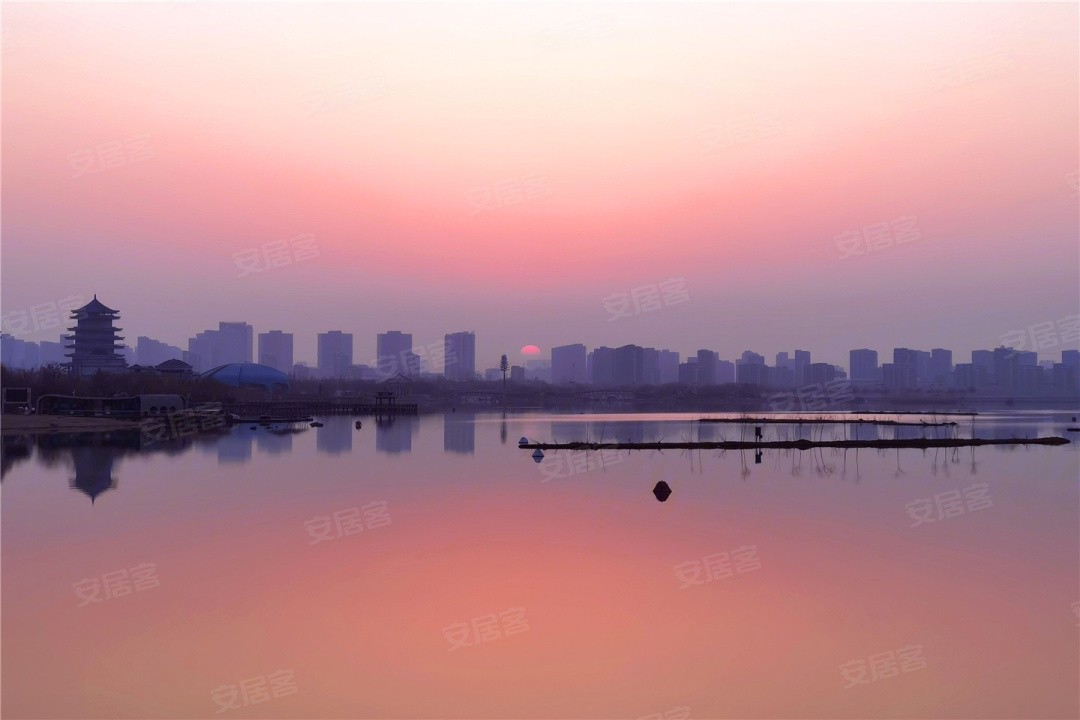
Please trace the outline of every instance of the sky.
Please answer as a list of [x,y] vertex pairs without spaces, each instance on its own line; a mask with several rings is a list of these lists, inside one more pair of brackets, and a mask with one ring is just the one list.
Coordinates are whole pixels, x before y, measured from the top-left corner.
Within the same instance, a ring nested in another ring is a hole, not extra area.
[[644,345],[690,353],[706,347],[731,360],[748,348],[767,356],[801,347],[820,360],[846,365],[849,348],[949,347],[965,362],[969,351],[1021,337],[1045,359],[1078,345],[1068,318],[1080,312],[1080,49],[1077,4],[303,4],[185,3],[2,5],[0,294],[6,329],[33,341],[57,338],[56,308],[93,295],[120,312],[129,343],[141,334],[187,348],[187,338],[224,320],[295,332],[297,360],[315,361],[315,333],[338,329],[355,334],[354,361],[374,358],[376,332],[412,331],[416,347],[441,341],[446,332],[476,330],[478,370],[528,344]]

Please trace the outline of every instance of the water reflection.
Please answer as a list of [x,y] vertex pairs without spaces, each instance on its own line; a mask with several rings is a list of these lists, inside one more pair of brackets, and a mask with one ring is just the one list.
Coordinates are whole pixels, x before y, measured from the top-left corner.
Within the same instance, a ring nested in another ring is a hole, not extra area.
[[264,453],[272,455],[288,453],[292,451],[295,432],[277,432],[269,431],[264,428],[252,433],[255,439],[255,443],[259,453]]
[[324,426],[316,428],[316,447],[319,452],[333,455],[351,452],[353,448],[353,436],[357,431],[355,427],[353,418],[345,416],[331,416],[320,419]]
[[265,428],[257,428],[253,431],[247,426],[235,426],[230,433],[221,436],[216,445],[218,464],[245,463],[252,459],[252,448],[256,434],[268,432]]
[[[475,413],[465,412],[453,412],[444,414],[444,431],[443,435],[444,451],[465,454],[473,454],[475,447]],[[502,430],[505,434],[505,422]]]
[[112,476],[114,459],[117,456],[114,449],[101,446],[74,447],[71,451],[75,469],[75,477],[70,480],[70,486],[89,496],[92,505],[97,497],[104,492],[117,487],[116,479]]
[[[295,670],[301,692],[274,699],[264,717],[644,717],[684,704],[701,717],[787,717],[872,717],[888,706],[896,716],[1020,716],[1018,697],[1031,717],[1076,717],[1077,635],[1070,604],[1078,601],[1076,445],[1022,448],[1006,456],[985,448],[900,449],[549,451],[537,465],[516,438],[696,439],[696,424],[680,416],[672,419],[493,414],[400,418],[356,430],[351,419],[326,419],[355,433],[351,452],[329,455],[311,430],[288,436],[240,425],[221,437],[197,436],[169,445],[145,445],[137,435],[5,437],[3,499],[5,711],[13,717],[213,717],[212,689],[283,669]],[[836,668],[849,661],[912,645],[925,647],[926,669],[847,690]],[[84,604],[71,587],[87,578],[115,577],[142,563],[156,563],[162,587]],[[446,631],[483,626],[491,633],[507,608],[525,608],[530,630],[453,648]],[[728,572],[736,550],[752,547],[763,562],[752,572]],[[360,526],[367,507],[386,507],[385,527]],[[703,432],[738,439],[743,428],[702,426]],[[607,676],[596,681],[596,667],[619,667],[618,693]],[[925,705],[942,686],[952,688],[945,707]],[[777,673],[797,679],[782,695],[775,692]],[[819,428],[765,428],[763,432],[815,433]],[[250,454],[250,465],[215,461]],[[459,432],[458,421],[478,426],[472,436]],[[683,568],[701,580],[687,587]]]
[[419,417],[390,415],[376,418],[376,451],[392,454],[408,453],[412,451],[412,441],[419,428]]
[[[3,436],[2,470],[4,479],[16,468],[33,460],[42,465],[75,468],[69,486],[94,499],[117,486],[116,462],[125,455],[136,453],[182,454],[193,448],[214,454],[221,465],[250,463],[256,455],[282,456],[314,450],[322,454],[341,455],[360,452],[362,445],[354,446],[353,434],[372,431],[355,429],[355,418],[337,416],[325,418],[323,427],[316,428],[314,442],[303,439],[310,431],[306,426],[289,431],[240,425],[220,433],[185,437],[162,442],[149,442],[135,429],[98,434],[59,433]],[[1037,449],[1023,445],[918,450],[814,448],[808,449],[677,450],[666,453],[653,450],[611,451],[604,462],[570,450],[544,454],[521,451],[521,461],[533,460],[540,464],[542,481],[578,476],[626,459],[647,456],[649,468],[667,467],[663,474],[651,469],[647,475],[650,482],[670,481],[673,463],[684,462],[692,474],[710,474],[727,467],[745,481],[759,471],[769,476],[779,472],[792,477],[812,476],[859,484],[864,466],[887,464],[889,477],[897,479],[918,475],[947,479],[951,474],[978,475],[987,453],[1034,453]],[[504,411],[499,417],[499,445],[505,444],[510,424],[518,424],[514,436],[523,430],[533,440],[575,441],[752,440],[754,425],[627,419],[608,416],[584,419],[555,416],[537,422],[526,415],[508,417]],[[1058,431],[1055,425],[1012,417],[994,417],[953,428],[797,423],[763,425],[764,440],[849,438],[863,440],[961,435],[994,438],[1032,437]],[[391,455],[411,453],[421,424],[443,422],[443,452],[471,456],[477,453],[477,427],[484,415],[459,411],[437,416],[386,416],[374,418],[375,451]],[[1074,442],[1057,450],[1076,454],[1079,445]]]
[[27,460],[31,457],[33,445],[33,439],[31,435],[3,435],[2,440],[2,450],[0,450],[0,479],[4,476],[17,464]]

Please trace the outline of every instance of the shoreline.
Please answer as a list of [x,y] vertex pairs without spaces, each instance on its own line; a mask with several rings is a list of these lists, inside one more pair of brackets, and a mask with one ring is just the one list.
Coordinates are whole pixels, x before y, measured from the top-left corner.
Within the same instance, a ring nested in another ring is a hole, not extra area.
[[0,431],[1,435],[85,432],[90,433],[124,429],[139,429],[140,423],[134,420],[99,417],[84,417],[53,415],[36,415],[3,414],[0,418]]

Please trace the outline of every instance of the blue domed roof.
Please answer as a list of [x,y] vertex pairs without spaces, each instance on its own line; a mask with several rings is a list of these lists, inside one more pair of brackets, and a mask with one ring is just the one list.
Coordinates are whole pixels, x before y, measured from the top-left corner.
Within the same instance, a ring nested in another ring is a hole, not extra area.
[[200,376],[211,379],[233,387],[259,386],[272,391],[276,386],[289,386],[289,378],[285,373],[265,365],[254,363],[230,363],[208,370]]

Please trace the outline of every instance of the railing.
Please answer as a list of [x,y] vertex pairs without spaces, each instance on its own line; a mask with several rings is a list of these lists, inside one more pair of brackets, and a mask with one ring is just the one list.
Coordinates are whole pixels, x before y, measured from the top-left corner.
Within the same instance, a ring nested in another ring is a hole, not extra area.
[[314,415],[418,415],[418,406],[414,403],[383,403],[379,404],[357,401],[266,401],[259,402],[223,403],[224,409],[229,412],[253,416],[271,415],[277,417],[309,416]]

